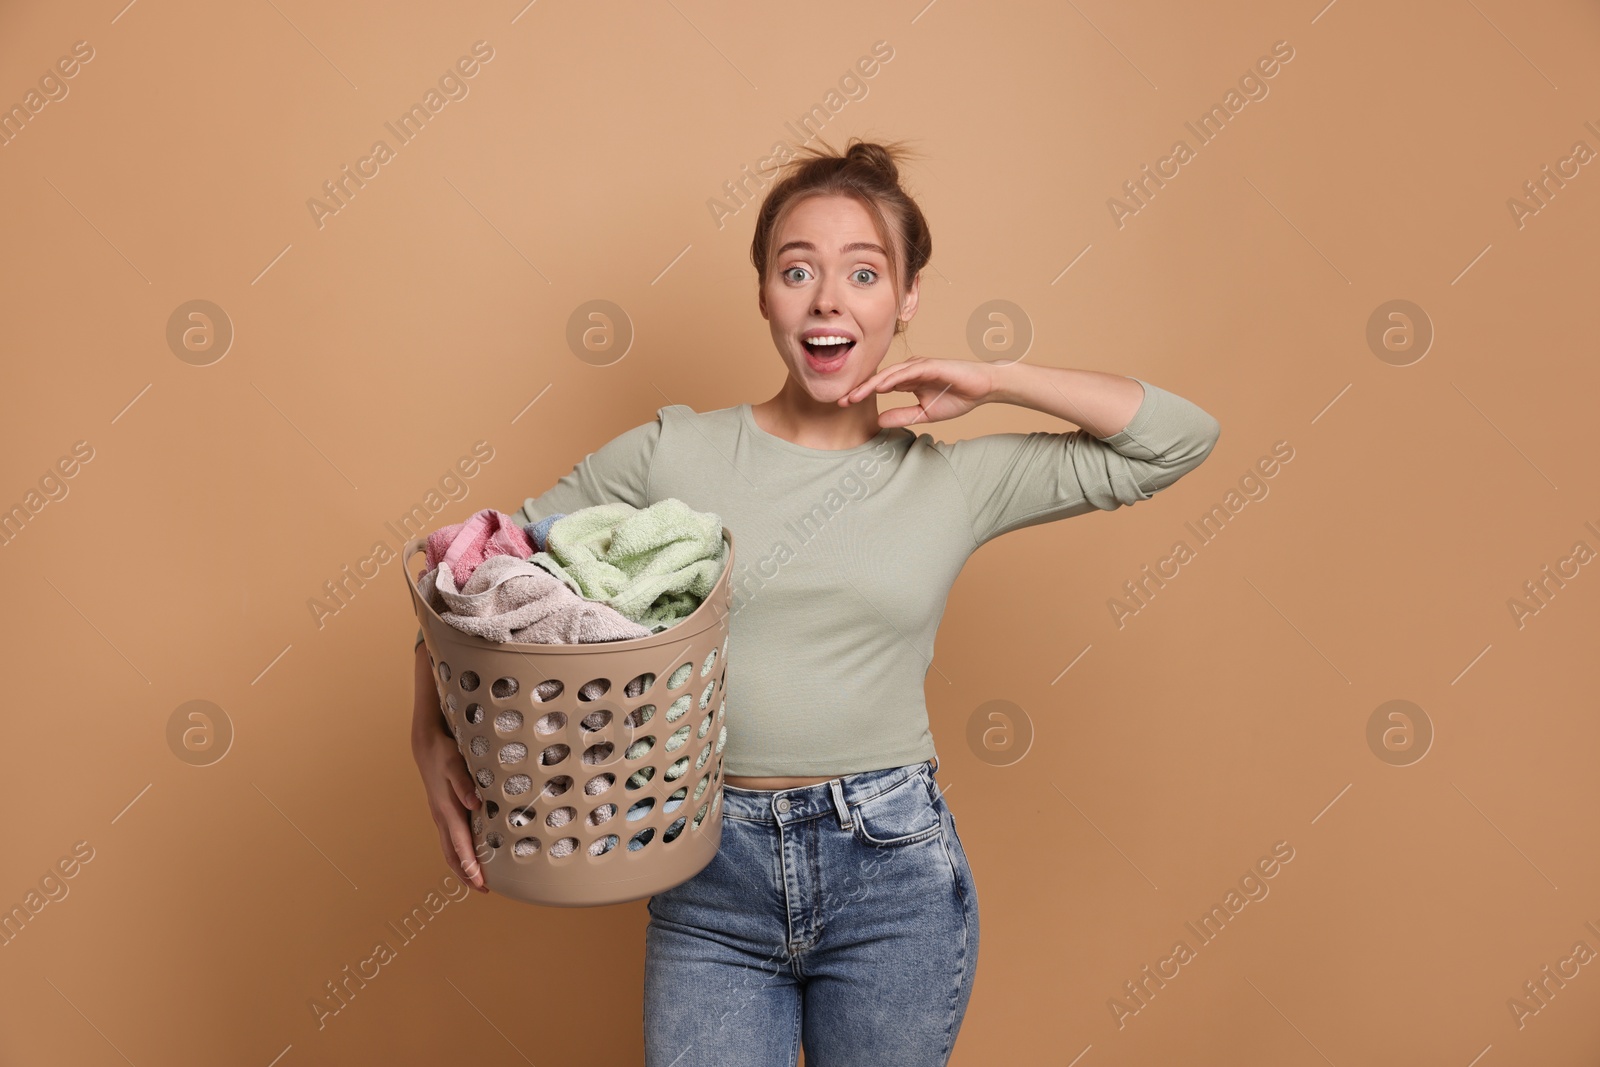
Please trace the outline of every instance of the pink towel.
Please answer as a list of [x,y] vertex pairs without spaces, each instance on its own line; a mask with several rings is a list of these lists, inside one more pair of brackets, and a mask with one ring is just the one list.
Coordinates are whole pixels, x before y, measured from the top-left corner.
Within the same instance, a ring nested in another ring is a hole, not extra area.
[[535,550],[528,540],[526,534],[511,516],[491,508],[486,508],[476,513],[464,522],[444,527],[429,534],[426,545],[426,560],[430,571],[441,562],[448,562],[459,588],[465,586],[474,570],[492,555],[512,555],[523,560],[530,558]]

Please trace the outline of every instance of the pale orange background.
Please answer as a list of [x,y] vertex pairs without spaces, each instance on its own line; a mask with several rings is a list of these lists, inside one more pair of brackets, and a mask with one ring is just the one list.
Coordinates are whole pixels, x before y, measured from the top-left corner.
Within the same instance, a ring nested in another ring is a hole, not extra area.
[[[1507,1003],[1582,943],[1600,952],[1594,644],[1600,585],[1591,563],[1519,628],[1507,602],[1580,541],[1600,550],[1593,414],[1600,172],[1591,162],[1519,227],[1506,203],[1600,127],[1593,4],[1113,4],[561,4],[111,3],[0,8],[0,102],[9,108],[79,39],[95,56],[0,154],[7,398],[0,506],[17,505],[80,439],[94,455],[3,550],[11,708],[0,799],[8,814],[0,902],[9,911],[83,840],[94,856],[0,953],[0,1061],[21,1064],[638,1063],[645,904],[552,910],[480,895],[449,906],[324,1027],[309,1005],[447,875],[408,745],[415,619],[394,562],[319,628],[308,604],[355,562],[481,438],[496,452],[438,524],[539,493],[587,452],[674,402],[705,411],[774,393],[782,367],[754,302],[751,204],[718,223],[709,206],[882,40],[894,53],[819,129],[826,140],[910,138],[927,155],[905,171],[936,239],[906,354],[969,360],[967,321],[986,300],[1013,301],[1035,331],[1030,361],[1137,375],[1199,403],[1224,427],[1207,463],[1147,504],[1007,534],[975,555],[952,591],[927,695],[948,794],[976,875],[983,920],[978,978],[953,1063],[1578,1066],[1600,1058],[1600,964],[1589,962],[1519,1027]],[[305,204],[480,39],[495,49],[469,87],[319,230]],[[1280,840],[1295,850],[1258,901],[1120,1027],[1107,1005]],[[1106,206],[1281,40],[1295,53],[1219,136],[1120,228]],[[1294,459],[1123,628],[1106,605],[1282,441]],[[224,359],[195,367],[167,347],[168,317],[193,298],[222,307],[237,333]],[[636,332],[625,358],[596,367],[567,348],[567,318],[593,298],[616,302]],[[193,767],[168,747],[168,721],[191,699],[216,703],[236,731],[225,759]],[[1396,698],[1419,705],[1435,733],[1424,759],[1396,767],[1368,747],[1368,718]],[[1396,367],[1368,347],[1368,318],[1395,298],[1418,304],[1435,334],[1423,359]],[[1017,704],[1034,736],[1019,762],[968,744],[971,719],[992,699]],[[945,439],[1070,424],[998,404],[931,430]]]

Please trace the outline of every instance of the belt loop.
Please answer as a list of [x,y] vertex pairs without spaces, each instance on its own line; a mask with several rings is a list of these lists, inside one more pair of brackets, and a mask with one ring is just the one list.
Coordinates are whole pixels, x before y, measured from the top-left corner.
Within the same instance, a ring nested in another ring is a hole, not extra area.
[[852,829],[853,825],[850,813],[846,803],[840,778],[831,778],[829,784],[836,810],[839,816],[842,828],[847,830]]

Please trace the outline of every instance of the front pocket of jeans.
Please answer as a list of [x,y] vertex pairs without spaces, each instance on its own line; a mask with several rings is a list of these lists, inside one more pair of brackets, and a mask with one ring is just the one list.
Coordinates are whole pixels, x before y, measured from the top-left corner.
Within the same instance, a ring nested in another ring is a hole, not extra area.
[[913,775],[904,782],[853,807],[852,812],[855,833],[862,842],[875,847],[898,847],[929,839],[941,831],[940,816],[920,775]]

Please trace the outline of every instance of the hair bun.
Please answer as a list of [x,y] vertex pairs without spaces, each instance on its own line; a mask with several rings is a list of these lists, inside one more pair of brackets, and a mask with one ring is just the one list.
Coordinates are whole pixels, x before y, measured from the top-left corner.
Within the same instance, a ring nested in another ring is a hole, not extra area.
[[845,157],[848,161],[864,163],[882,171],[892,180],[898,180],[898,169],[890,152],[883,145],[873,142],[863,142],[859,141],[850,145]]

